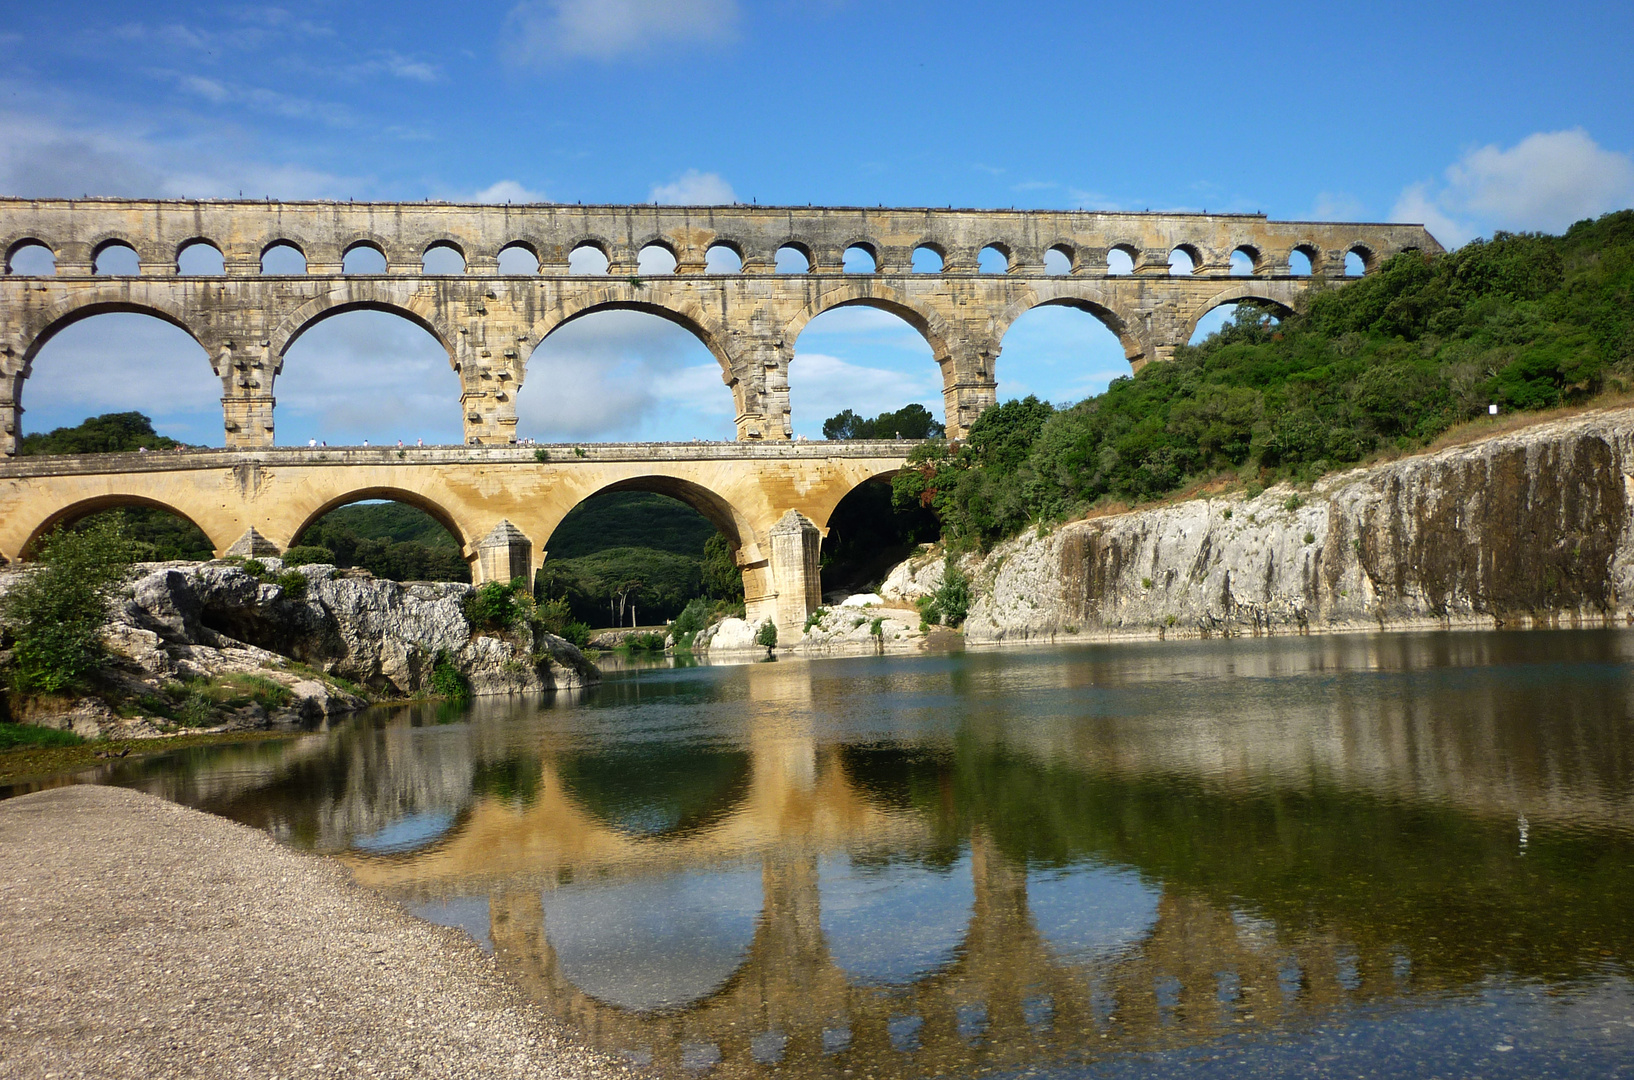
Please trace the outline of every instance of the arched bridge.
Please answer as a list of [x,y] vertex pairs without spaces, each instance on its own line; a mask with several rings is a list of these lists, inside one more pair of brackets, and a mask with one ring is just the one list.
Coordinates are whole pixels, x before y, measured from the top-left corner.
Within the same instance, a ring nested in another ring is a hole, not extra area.
[[391,499],[420,507],[442,523],[460,544],[478,582],[530,576],[543,563],[551,534],[573,506],[601,492],[639,490],[668,495],[696,508],[725,535],[743,572],[749,619],[776,621],[784,640],[797,639],[807,614],[821,603],[818,567],[820,542],[836,504],[857,485],[901,469],[911,442],[744,442],[531,447],[349,448],[274,448],[0,459],[0,560],[17,561],[50,529],[102,510],[126,506],[156,506],[192,522],[208,537],[217,554],[274,555],[290,547],[315,520],[338,506],[365,499]]
[[[533,349],[559,326],[593,312],[618,308],[653,313],[689,329],[710,349],[733,396],[740,441],[791,438],[788,373],[795,340],[808,321],[831,308],[861,304],[897,313],[925,337],[942,372],[947,433],[959,437],[994,398],[1001,341],[1011,322],[1035,306],[1066,305],[1089,311],[1117,334],[1133,367],[1169,356],[1211,308],[1250,298],[1287,310],[1316,282],[1343,277],[1349,255],[1369,270],[1403,249],[1441,250],[1422,225],[1278,222],[1254,215],[836,208],[392,204],[94,200],[0,200],[0,240],[8,273],[0,282],[0,448],[15,453],[26,381],[35,355],[53,335],[79,319],[116,310],[151,314],[185,330],[203,347],[222,386],[226,446],[260,448],[274,444],[274,390],[287,348],[317,321],[348,310],[369,309],[399,313],[437,337],[458,375],[466,444],[505,444],[515,440],[516,405]],[[39,276],[16,274],[17,256],[29,247],[49,250],[56,273]],[[219,256],[220,274],[180,275],[184,251],[202,247]],[[98,274],[98,265],[115,248],[129,249],[138,271],[126,277]],[[604,275],[570,274],[570,257],[583,250],[606,263]],[[372,251],[381,273],[345,273],[349,255]],[[639,256],[657,248],[673,272],[643,275]],[[1290,272],[1295,253],[1309,260],[1311,276]],[[1233,255],[1246,257],[1247,276],[1232,273]],[[294,261],[279,266],[267,256],[279,250]],[[1190,274],[1173,272],[1170,260],[1190,265]]]

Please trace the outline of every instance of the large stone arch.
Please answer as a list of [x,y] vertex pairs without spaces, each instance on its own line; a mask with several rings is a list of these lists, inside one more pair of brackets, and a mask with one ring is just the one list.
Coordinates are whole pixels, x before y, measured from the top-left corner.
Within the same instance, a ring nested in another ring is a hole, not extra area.
[[394,288],[390,282],[359,280],[347,283],[345,288],[311,299],[283,319],[269,336],[267,350],[275,375],[281,372],[285,353],[303,334],[322,321],[347,312],[361,310],[381,311],[401,317],[431,334],[448,354],[451,369],[460,370],[455,344],[457,335],[446,321],[434,300],[426,299],[417,294],[404,299],[401,287]]
[[1223,305],[1248,300],[1252,300],[1276,308],[1284,317],[1293,314],[1294,310],[1287,297],[1272,296],[1273,289],[1266,288],[1268,283],[1248,281],[1228,288],[1204,301],[1186,320],[1180,342],[1189,342],[1202,318],[1211,311]]
[[1095,284],[1064,277],[1058,284],[1040,283],[1031,287],[1020,297],[1007,306],[993,321],[992,330],[995,342],[1000,345],[1014,322],[1027,312],[1044,306],[1067,306],[1083,311],[1093,316],[1118,337],[1123,346],[1126,358],[1133,364],[1149,354],[1150,346],[1139,328],[1139,320]]
[[859,280],[828,289],[817,296],[785,324],[783,339],[791,349],[804,329],[814,318],[828,311],[847,306],[866,306],[889,312],[901,318],[924,337],[938,363],[944,363],[953,350],[958,335],[937,312],[926,306],[918,305],[899,289],[859,276]]
[[831,520],[836,507],[850,495],[868,483],[893,477],[904,470],[900,467],[876,468],[863,473],[850,483],[832,483],[813,490],[802,504],[802,510],[824,536],[828,535]]
[[634,311],[659,317],[688,331],[708,349],[720,365],[724,384],[730,387],[739,381],[739,360],[728,347],[729,332],[723,321],[713,317],[697,302],[670,303],[660,300],[637,299],[629,295],[630,285],[622,284],[569,292],[553,307],[534,321],[529,333],[529,341],[533,343],[529,355],[553,333],[568,323],[604,311]]
[[562,506],[560,514],[550,525],[550,533],[539,538],[548,551],[549,540],[562,520],[574,509],[591,499],[606,494],[628,491],[647,492],[673,498],[699,512],[725,536],[734,549],[749,555],[758,555],[759,536],[754,524],[744,512],[726,497],[697,481],[665,473],[646,473],[619,479],[590,490]]
[[144,295],[140,298],[133,297],[127,285],[111,284],[93,291],[72,293],[24,324],[20,351],[22,358],[21,372],[25,379],[30,373],[31,365],[41,348],[68,326],[94,316],[112,313],[137,313],[157,318],[184,331],[203,349],[214,365],[217,359],[212,353],[211,345],[189,321],[186,309],[174,299],[160,295]]
[[131,491],[114,491],[77,499],[54,510],[32,528],[17,548],[16,554],[19,559],[27,558],[39,540],[58,527],[69,525],[100,512],[130,507],[151,508],[161,510],[194,525],[207,537],[218,555],[227,550],[237,537],[224,534],[222,527],[196,508],[190,512],[160,498]]

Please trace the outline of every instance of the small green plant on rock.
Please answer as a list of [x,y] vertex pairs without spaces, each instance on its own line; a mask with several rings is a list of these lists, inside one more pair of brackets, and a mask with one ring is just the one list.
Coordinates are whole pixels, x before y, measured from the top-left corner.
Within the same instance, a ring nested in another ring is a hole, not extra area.
[[827,615],[827,609],[824,607],[818,607],[808,615],[804,623],[803,630],[804,633],[809,633],[812,628],[821,622],[823,618]]
[[769,619],[762,623],[756,633],[754,641],[756,645],[766,647],[769,656],[778,643],[778,634],[776,624]]
[[283,554],[283,563],[286,569],[307,565],[321,564],[334,565],[337,557],[330,548],[320,545],[298,545],[290,548]]
[[438,697],[453,700],[464,700],[470,697],[471,691],[469,680],[455,665],[449,655],[444,649],[436,654],[429,681],[432,694]]
[[3,600],[0,610],[14,637],[12,682],[19,690],[56,693],[75,684],[99,665],[105,655],[100,635],[115,588],[129,571],[131,550],[124,531],[123,516],[109,515],[80,531],[55,530],[39,544],[34,564]]

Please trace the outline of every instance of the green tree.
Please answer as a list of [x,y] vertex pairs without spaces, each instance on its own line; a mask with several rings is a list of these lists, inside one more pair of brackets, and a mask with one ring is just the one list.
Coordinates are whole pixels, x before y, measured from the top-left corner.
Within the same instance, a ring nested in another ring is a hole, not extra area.
[[13,635],[13,683],[19,690],[55,693],[77,684],[106,658],[100,636],[107,619],[107,607],[117,585],[129,574],[131,554],[121,517],[109,515],[83,531],[57,529],[37,545],[34,563],[0,604],[0,612]]
[[917,439],[941,438],[945,427],[922,404],[912,403],[896,411],[883,413],[872,419],[865,419],[849,409],[825,421],[822,429],[824,438],[830,440]]
[[25,435],[19,442],[18,452],[24,455],[87,454],[171,449],[183,445],[175,440],[155,433],[151,419],[138,411],[105,414],[87,419],[73,427],[60,427],[49,432]]
[[742,573],[736,562],[734,550],[725,536],[717,532],[704,543],[701,571],[704,594],[712,598],[732,602],[742,602],[745,596]]

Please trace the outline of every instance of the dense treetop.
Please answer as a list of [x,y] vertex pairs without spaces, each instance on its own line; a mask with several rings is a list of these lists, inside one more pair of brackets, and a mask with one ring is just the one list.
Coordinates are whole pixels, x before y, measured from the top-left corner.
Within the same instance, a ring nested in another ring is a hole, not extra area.
[[83,454],[171,449],[183,445],[176,440],[156,434],[151,420],[139,411],[106,414],[90,418],[73,427],[60,427],[46,433],[25,434],[19,442],[18,453],[25,455]]

